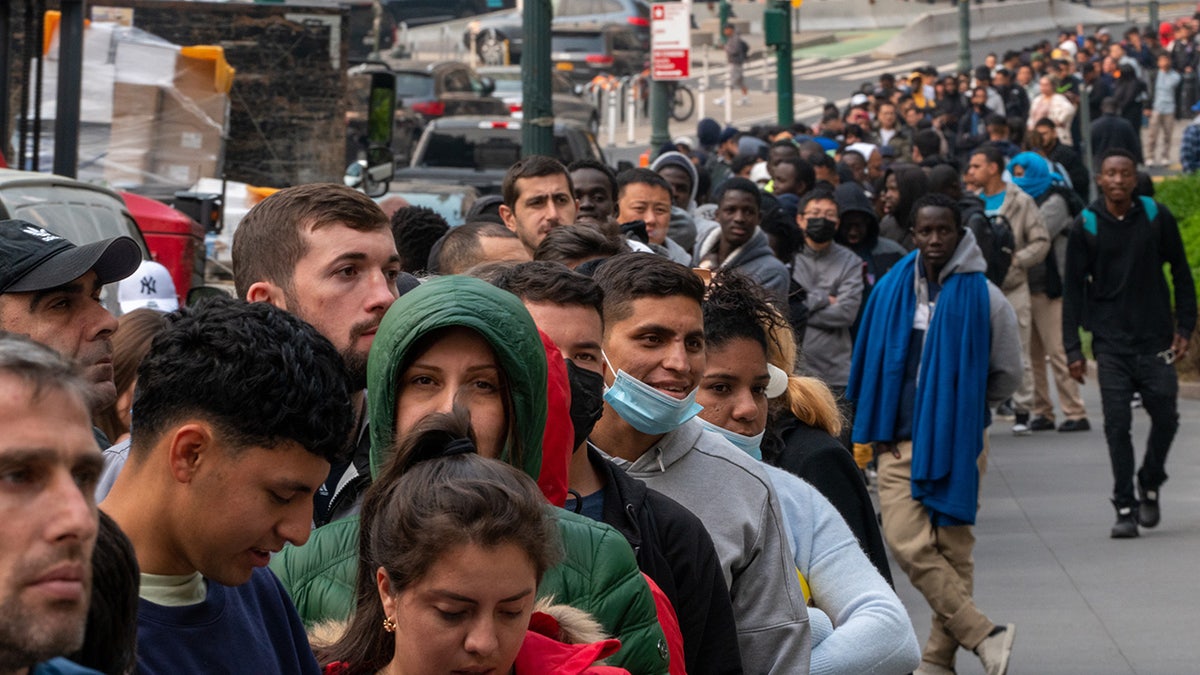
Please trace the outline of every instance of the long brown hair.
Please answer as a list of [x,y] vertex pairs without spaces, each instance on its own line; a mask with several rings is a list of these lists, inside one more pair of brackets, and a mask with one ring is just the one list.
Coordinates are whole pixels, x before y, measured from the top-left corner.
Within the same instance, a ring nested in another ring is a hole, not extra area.
[[471,543],[489,547],[512,542],[530,556],[538,580],[561,556],[555,524],[548,514],[544,498],[531,477],[506,464],[468,452],[445,456],[446,449],[472,438],[468,414],[457,406],[452,413],[428,415],[405,439],[366,494],[360,520],[355,611],[344,634],[329,647],[316,649],[319,663],[343,662],[349,665],[343,675],[365,675],[382,669],[394,658],[394,635],[383,630],[384,611],[378,594],[376,570],[384,568],[396,593],[419,581],[444,554],[456,546]]
[[[167,327],[166,315],[155,310],[142,308],[130,312],[121,316],[118,320],[119,327],[112,337],[114,382],[118,397],[134,385],[138,366],[149,351],[153,339]],[[130,431],[121,419],[115,402],[94,415],[96,426],[102,430],[112,442]]]

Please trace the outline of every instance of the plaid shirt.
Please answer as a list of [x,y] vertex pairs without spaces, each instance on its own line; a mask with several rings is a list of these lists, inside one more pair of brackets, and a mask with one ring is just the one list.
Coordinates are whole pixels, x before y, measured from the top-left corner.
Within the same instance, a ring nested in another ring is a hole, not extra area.
[[1186,128],[1183,134],[1180,155],[1181,164],[1184,172],[1192,172],[1200,169],[1200,116],[1195,120]]

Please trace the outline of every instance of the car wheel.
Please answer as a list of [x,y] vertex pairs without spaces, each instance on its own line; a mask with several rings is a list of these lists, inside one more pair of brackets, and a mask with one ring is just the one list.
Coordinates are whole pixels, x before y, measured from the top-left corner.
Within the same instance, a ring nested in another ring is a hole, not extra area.
[[476,51],[482,65],[493,66],[505,65],[505,46],[502,36],[493,29],[489,28],[479,35],[476,42]]

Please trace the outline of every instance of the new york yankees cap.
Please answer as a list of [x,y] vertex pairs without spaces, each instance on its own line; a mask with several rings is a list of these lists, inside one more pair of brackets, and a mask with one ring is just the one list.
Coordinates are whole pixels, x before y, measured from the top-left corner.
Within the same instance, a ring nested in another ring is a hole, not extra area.
[[165,313],[177,310],[179,306],[175,285],[166,267],[159,263],[151,260],[144,260],[133,274],[122,280],[118,286],[118,300],[122,314],[142,308],[146,308]]
[[125,278],[134,272],[141,260],[141,250],[131,237],[122,236],[79,246],[33,223],[22,220],[2,220],[0,224],[0,294],[46,290],[69,283],[91,270],[95,271],[101,284],[105,284]]

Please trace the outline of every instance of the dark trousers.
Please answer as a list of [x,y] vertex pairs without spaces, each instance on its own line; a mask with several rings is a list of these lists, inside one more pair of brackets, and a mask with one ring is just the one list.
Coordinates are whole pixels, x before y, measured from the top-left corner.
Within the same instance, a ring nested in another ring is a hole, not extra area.
[[1142,489],[1157,489],[1167,478],[1165,463],[1170,446],[1178,428],[1177,398],[1178,382],[1174,367],[1153,354],[1128,355],[1096,354],[1104,420],[1104,429],[1114,476],[1113,501],[1118,508],[1137,504],[1133,483],[1135,460],[1131,436],[1132,413],[1131,402],[1134,392],[1141,393],[1143,406],[1152,421],[1146,452],[1137,478]]

